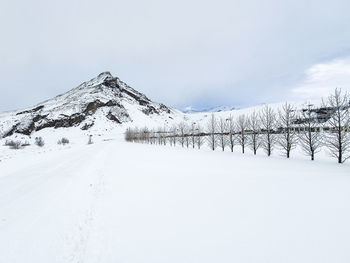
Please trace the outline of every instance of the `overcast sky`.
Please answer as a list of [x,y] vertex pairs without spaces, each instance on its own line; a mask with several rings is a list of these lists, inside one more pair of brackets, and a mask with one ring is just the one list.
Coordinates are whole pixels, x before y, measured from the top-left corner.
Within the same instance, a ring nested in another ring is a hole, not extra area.
[[219,105],[246,106],[261,103],[316,98],[338,87],[349,90],[350,84],[350,0],[309,1],[305,0],[232,0],[228,1],[182,0],[173,1],[159,0],[152,1],[138,0],[119,1],[115,0],[84,1],[64,0],[57,1],[39,0],[0,0],[0,111],[16,109],[33,105],[67,91],[105,71],[110,72],[153,100],[179,108],[190,106],[197,108],[206,108]]

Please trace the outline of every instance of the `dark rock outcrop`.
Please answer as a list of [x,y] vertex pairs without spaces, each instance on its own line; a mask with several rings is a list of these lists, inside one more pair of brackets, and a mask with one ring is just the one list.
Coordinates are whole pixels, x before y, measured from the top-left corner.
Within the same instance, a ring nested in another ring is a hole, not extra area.
[[30,110],[23,111],[16,114],[17,115],[19,115],[29,113],[33,113],[39,111],[45,107],[42,105],[40,106],[39,106]]
[[123,123],[114,115],[110,112],[105,116],[108,118],[108,119],[116,122],[119,124]]

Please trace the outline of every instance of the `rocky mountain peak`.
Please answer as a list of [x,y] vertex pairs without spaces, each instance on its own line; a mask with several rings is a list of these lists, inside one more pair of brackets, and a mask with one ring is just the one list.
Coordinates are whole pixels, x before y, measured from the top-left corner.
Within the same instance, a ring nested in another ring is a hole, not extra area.
[[[85,130],[93,126],[97,122],[102,122],[102,127],[104,122],[111,122],[117,125],[122,123],[134,121],[134,115],[138,118],[141,116],[162,115],[173,114],[175,111],[162,104],[153,102],[143,94],[135,90],[109,72],[102,72],[96,77],[88,81],[84,82],[76,88],[69,91],[54,98],[43,102],[31,108],[20,111],[9,113],[9,116],[5,115],[0,115],[0,136],[5,137],[17,133],[29,135],[33,132],[46,128],[50,128],[70,127],[77,126]],[[6,119],[6,125],[2,125],[2,119]]]
[[96,77],[92,79],[89,81],[84,82],[77,88],[83,89],[81,88],[92,87],[97,86],[102,84],[106,82],[114,79],[118,79],[119,78],[114,78],[110,72],[106,71],[101,73]]

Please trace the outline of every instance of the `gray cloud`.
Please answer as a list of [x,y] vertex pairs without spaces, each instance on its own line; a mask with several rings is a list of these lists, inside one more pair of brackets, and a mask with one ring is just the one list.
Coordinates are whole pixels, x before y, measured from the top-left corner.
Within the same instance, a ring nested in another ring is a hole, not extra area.
[[288,99],[292,90],[301,81],[306,70],[316,64],[349,55],[350,32],[348,28],[350,21],[348,14],[350,3],[346,1],[272,1],[222,1],[183,1],[143,1],[139,0],[123,1],[13,1],[1,2],[0,19],[1,45],[0,54],[0,111],[28,106],[66,91],[104,71],[108,70],[135,88],[157,101],[179,107],[189,105],[204,107],[226,104],[241,106]]

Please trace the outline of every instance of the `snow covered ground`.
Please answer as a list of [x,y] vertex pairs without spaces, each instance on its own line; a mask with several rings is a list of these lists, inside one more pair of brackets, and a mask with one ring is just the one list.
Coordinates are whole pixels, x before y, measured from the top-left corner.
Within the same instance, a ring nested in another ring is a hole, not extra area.
[[312,162],[300,157],[288,160],[276,154],[270,158],[260,155],[244,154],[227,152],[187,149],[127,143],[116,132],[108,136],[94,136],[95,144],[87,145],[87,136],[70,135],[71,145],[59,146],[55,142],[60,134],[47,139],[44,148],[32,146],[22,150],[10,150],[1,145],[0,150],[0,262],[12,263],[21,262],[51,263],[58,262],[126,262],[130,263],[161,262],[270,262],[308,262],[350,262],[350,163],[339,165],[333,160]]

